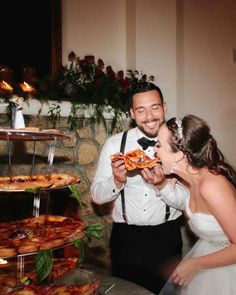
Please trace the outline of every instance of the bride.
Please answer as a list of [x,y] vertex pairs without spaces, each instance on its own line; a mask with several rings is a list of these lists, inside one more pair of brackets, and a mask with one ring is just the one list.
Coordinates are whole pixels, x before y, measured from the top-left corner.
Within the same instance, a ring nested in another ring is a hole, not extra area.
[[[156,154],[161,159],[162,167],[158,165],[154,167],[154,172],[146,168],[141,171],[142,175],[146,181],[155,186],[157,190],[164,190],[164,187],[172,184],[163,175],[174,174],[189,187],[190,193],[183,208],[187,215],[189,227],[199,238],[197,242],[187,255],[178,265],[160,294],[161,295],[170,294],[193,295],[220,295],[224,294],[231,295],[236,295],[236,172],[225,160],[223,155],[217,146],[216,140],[211,136],[209,126],[201,119],[193,115],[189,115],[182,118],[173,118],[167,121],[160,129],[158,135],[158,142],[155,147]],[[164,195],[163,200],[173,207],[178,207],[179,200]]]

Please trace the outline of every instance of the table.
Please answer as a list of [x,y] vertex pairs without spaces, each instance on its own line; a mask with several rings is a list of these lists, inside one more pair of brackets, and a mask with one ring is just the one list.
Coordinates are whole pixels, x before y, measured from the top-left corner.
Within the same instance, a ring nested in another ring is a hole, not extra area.
[[116,277],[104,275],[96,274],[95,275],[101,282],[101,295],[107,295],[105,294],[112,295],[123,295],[127,294],[130,295],[153,295],[155,294],[150,291],[149,291],[138,285],[133,283]]
[[151,292],[138,285],[128,281],[115,277],[108,275],[98,274],[92,271],[80,268],[79,268],[67,274],[58,280],[57,280],[56,284],[62,284],[60,283],[71,285],[76,285],[86,283],[92,280],[97,279],[101,282],[101,286],[98,294],[95,295],[151,295],[155,294]]

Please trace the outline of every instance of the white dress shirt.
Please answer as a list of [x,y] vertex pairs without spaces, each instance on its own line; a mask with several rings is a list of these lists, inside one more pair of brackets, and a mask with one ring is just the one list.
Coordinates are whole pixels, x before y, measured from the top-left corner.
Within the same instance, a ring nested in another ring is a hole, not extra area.
[[[183,209],[181,208],[189,194],[187,190],[179,185],[178,184],[174,187],[168,184],[159,192],[154,189],[153,185],[148,184],[142,177],[139,170],[136,170],[128,173],[127,180],[124,186],[126,211],[129,224],[142,225],[157,225],[163,223],[165,220],[166,204],[162,199],[163,198],[170,202],[168,195],[180,199],[175,206],[170,208],[170,215],[169,220],[173,220],[177,218],[181,215],[181,211],[177,210],[176,208]],[[112,215],[114,222],[124,222],[122,214],[122,206],[120,192],[121,189],[117,189],[112,172],[110,155],[120,152],[121,140],[123,133],[119,133],[107,139],[101,151],[96,173],[91,188],[91,192],[93,201],[98,204],[103,204],[109,202],[114,201],[114,205]],[[125,153],[141,147],[137,142],[137,140],[145,135],[136,127],[128,131],[125,149]],[[149,147],[144,152],[151,158],[155,157],[153,147]],[[175,197],[175,192],[177,193]]]

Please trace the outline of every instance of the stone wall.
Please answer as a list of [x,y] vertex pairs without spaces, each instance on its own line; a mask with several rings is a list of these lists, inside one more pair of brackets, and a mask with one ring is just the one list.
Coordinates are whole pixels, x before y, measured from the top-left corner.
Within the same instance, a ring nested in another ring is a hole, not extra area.
[[[42,129],[49,129],[54,128],[62,130],[70,135],[70,139],[56,142],[56,149],[52,168],[52,172],[65,172],[79,177],[82,181],[78,184],[78,188],[81,194],[83,205],[82,209],[77,207],[74,201],[65,190],[60,190],[51,192],[51,198],[53,201],[52,210],[56,213],[71,215],[76,218],[82,218],[87,224],[96,223],[100,223],[104,225],[105,229],[103,233],[104,244],[94,241],[90,243],[91,252],[97,253],[91,249],[103,247],[99,250],[106,254],[95,258],[103,260],[107,258],[106,250],[110,234],[111,222],[109,205],[97,206],[91,202],[90,186],[95,173],[98,158],[102,145],[111,133],[111,120],[106,120],[106,124],[95,122],[88,119],[80,120],[80,127],[72,132],[68,130],[68,117],[62,117],[55,123],[47,116],[35,116],[25,115],[24,120],[27,127],[33,126]],[[11,159],[12,165],[12,174],[17,175],[30,174],[32,166],[33,141],[15,141],[12,145],[12,155]],[[34,174],[41,174],[46,172],[47,166],[47,160],[49,148],[52,142],[37,141],[35,147],[35,159]],[[9,174],[7,143],[6,141],[1,141],[0,148],[0,176],[6,176]],[[113,133],[129,128],[129,120],[120,121]],[[1,114],[0,121],[0,127],[10,127],[10,122],[6,115]],[[12,211],[19,215],[19,209],[14,209],[13,203],[7,211]],[[16,207],[17,200],[12,199]],[[9,217],[11,212],[7,212]],[[9,194],[7,197],[9,203]],[[21,200],[25,198],[20,196]]]

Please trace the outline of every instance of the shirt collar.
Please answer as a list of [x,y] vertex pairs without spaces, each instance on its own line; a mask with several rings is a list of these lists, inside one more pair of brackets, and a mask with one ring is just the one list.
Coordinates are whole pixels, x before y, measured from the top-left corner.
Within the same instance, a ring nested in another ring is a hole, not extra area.
[[137,127],[136,126],[136,131],[137,137],[138,139],[142,137],[145,137],[151,140],[157,140],[157,137],[151,138],[147,136]]

